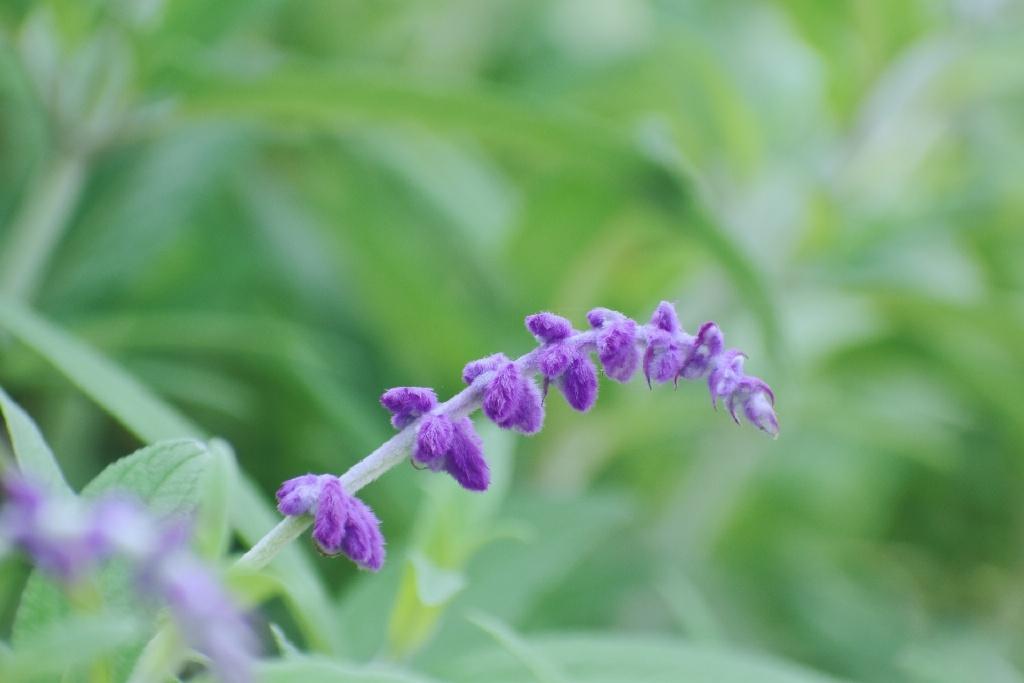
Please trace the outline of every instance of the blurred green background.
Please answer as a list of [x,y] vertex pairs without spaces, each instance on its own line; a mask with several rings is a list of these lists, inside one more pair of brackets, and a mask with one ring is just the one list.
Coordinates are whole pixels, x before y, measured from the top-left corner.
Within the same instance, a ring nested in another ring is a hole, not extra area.
[[[672,662],[712,651],[737,662],[753,652],[860,681],[1022,681],[1024,645],[1024,6],[1014,0],[429,0],[4,0],[0,10],[0,289],[112,358],[207,429],[228,439],[267,499],[281,479],[309,471],[343,471],[391,433],[376,396],[393,385],[429,385],[445,396],[457,391],[463,362],[500,350],[516,355],[531,347],[522,316],[548,308],[583,324],[587,309],[602,304],[644,318],[661,298],[675,301],[687,329],[713,318],[776,391],[783,436],[775,442],[711,410],[704,386],[603,385],[599,405],[585,416],[552,399],[544,432],[530,439],[486,432],[497,489],[480,498],[404,467],[365,490],[390,539],[389,567],[378,577],[308,554],[332,597],[333,645],[317,645],[278,601],[264,607],[296,643],[356,661],[390,658],[424,674],[500,681],[480,647],[573,632],[617,638],[667,654],[660,680],[688,680]],[[37,419],[77,487],[138,442],[30,350],[6,335],[0,341],[0,381]],[[563,680],[545,662],[507,672],[507,680]],[[6,622],[12,610],[13,579],[4,585]]]

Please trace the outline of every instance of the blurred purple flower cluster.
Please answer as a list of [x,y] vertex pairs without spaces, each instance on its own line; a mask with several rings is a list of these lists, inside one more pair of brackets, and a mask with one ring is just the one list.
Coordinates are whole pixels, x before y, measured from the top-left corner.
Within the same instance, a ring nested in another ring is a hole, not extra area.
[[47,493],[19,477],[7,476],[4,480],[5,501],[0,512],[0,551],[19,549],[41,570],[70,585],[81,581],[114,556],[127,560],[135,574],[137,590],[141,598],[168,607],[186,643],[209,658],[211,669],[225,683],[245,683],[252,680],[251,670],[257,647],[255,634],[211,570],[194,555],[188,546],[187,525],[181,522],[160,523],[137,501],[129,497],[114,494],[89,502],[72,496]]

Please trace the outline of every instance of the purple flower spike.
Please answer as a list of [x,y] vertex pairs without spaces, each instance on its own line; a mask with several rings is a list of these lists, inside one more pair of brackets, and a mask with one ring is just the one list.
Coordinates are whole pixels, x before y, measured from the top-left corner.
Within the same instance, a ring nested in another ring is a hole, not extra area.
[[650,323],[652,326],[669,333],[674,333],[680,330],[680,326],[675,308],[670,302],[662,301],[658,306],[652,316]]
[[599,308],[588,312],[588,320],[594,328],[599,330],[597,342],[598,355],[607,376],[615,381],[623,383],[628,382],[639,365],[639,353],[636,347],[637,333],[636,323],[622,314],[608,309]]
[[551,343],[561,341],[570,336],[573,332],[572,323],[567,319],[548,312],[543,312],[525,317],[526,328],[542,343]]
[[380,522],[369,506],[356,497],[346,496],[347,511],[341,547],[342,552],[360,567],[376,572],[382,567],[385,556],[384,539],[380,529]]
[[465,384],[470,385],[482,374],[496,370],[509,361],[508,357],[502,353],[498,353],[487,357],[470,362],[463,368],[462,379]]
[[436,395],[433,389],[424,387],[398,387],[387,390],[380,398],[380,403],[393,414],[392,423],[396,429],[402,429],[410,424],[422,415],[433,409],[438,403]]
[[472,491],[484,491],[488,488],[490,481],[490,473],[488,465],[483,456],[483,450],[482,443],[474,428],[471,420],[467,416],[455,421],[453,445],[445,464],[446,471],[463,487]]
[[315,509],[321,490],[321,477],[313,474],[307,474],[285,481],[275,494],[278,501],[278,509],[284,516],[298,516],[312,513]]
[[700,328],[687,357],[680,371],[680,376],[686,379],[695,379],[703,376],[710,366],[712,359],[721,354],[724,343],[723,335],[717,325],[713,322],[707,322]]
[[313,538],[322,552],[328,555],[335,555],[341,552],[348,512],[347,495],[342,487],[340,480],[336,477],[324,475],[320,488],[320,493],[316,507],[314,526],[312,534]]
[[677,380],[684,362],[684,351],[680,344],[673,335],[659,328],[651,331],[649,342],[643,361],[643,370],[649,386],[651,382],[662,383]]
[[454,437],[454,426],[450,418],[445,415],[429,415],[422,423],[419,428],[415,447],[413,453],[414,460],[436,470],[443,466],[443,458],[451,450]]

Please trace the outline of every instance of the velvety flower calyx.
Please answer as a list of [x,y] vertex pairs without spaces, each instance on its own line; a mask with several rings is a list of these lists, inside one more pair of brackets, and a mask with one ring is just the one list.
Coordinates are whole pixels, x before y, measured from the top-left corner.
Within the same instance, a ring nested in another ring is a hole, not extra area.
[[712,360],[722,352],[724,344],[723,334],[714,322],[706,322],[699,330],[688,351],[679,373],[684,379],[696,379],[703,376],[712,365]]
[[637,326],[635,322],[622,314],[605,308],[598,308],[590,311],[587,316],[589,324],[598,332],[596,343],[598,354],[606,375],[613,380],[623,383],[628,382],[638,367],[640,358],[637,346]]
[[499,368],[485,389],[483,403],[483,412],[500,427],[507,429],[514,429],[525,434],[533,434],[539,431],[543,425],[544,411],[541,393],[533,379],[525,375],[514,362],[509,361]]
[[472,491],[483,491],[488,488],[490,481],[490,473],[488,465],[483,455],[482,443],[474,428],[470,418],[464,417],[453,420],[446,415],[430,415],[420,426],[413,452],[414,461],[423,465],[434,471],[447,471],[462,487]]
[[424,414],[432,410],[438,403],[437,397],[433,389],[425,387],[397,387],[388,390],[380,397],[380,404],[392,413],[392,424],[397,429],[403,429]]
[[384,539],[380,529],[380,523],[370,507],[345,491],[339,478],[330,474],[319,475],[307,474],[284,482],[277,492],[278,508],[284,515],[295,516],[310,514],[314,516],[312,536],[318,547],[323,553],[330,556],[344,554],[360,567],[374,571],[380,570],[385,557]]
[[596,402],[598,386],[598,381],[596,369],[588,354],[568,340],[574,332],[571,324],[567,319],[548,313],[540,313],[526,317],[526,326],[543,345],[537,351],[537,366],[544,378],[543,394],[546,396],[549,384],[554,381],[572,408],[582,412],[588,411]]

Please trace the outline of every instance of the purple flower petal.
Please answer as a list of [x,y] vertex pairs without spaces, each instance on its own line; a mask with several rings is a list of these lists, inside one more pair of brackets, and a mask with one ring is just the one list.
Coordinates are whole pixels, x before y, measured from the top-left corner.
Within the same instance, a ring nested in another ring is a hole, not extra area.
[[276,492],[276,497],[278,501],[278,509],[284,516],[297,516],[309,514],[315,509],[321,490],[321,477],[314,474],[307,474],[285,481]]
[[398,387],[387,390],[380,398],[380,403],[393,414],[392,423],[396,429],[402,429],[420,416],[432,410],[438,403],[436,395],[433,389],[425,387]]
[[341,552],[347,518],[348,508],[347,500],[349,496],[344,490],[339,479],[333,476],[325,475],[321,488],[316,511],[312,536],[321,550],[328,555],[335,555]]
[[483,456],[482,443],[474,428],[470,418],[466,417],[454,421],[454,436],[452,448],[448,456],[445,468],[461,486],[472,491],[483,491],[488,488],[490,481],[490,472],[486,461]]
[[377,572],[382,567],[385,556],[384,538],[380,530],[380,522],[370,507],[358,498],[350,496],[347,499],[347,512],[341,548],[345,555],[362,568]]
[[475,379],[484,373],[494,371],[509,361],[508,357],[502,353],[498,353],[487,357],[470,362],[463,368],[462,378],[463,382],[468,385],[472,384]]
[[721,331],[714,322],[708,322],[701,326],[693,345],[680,371],[680,375],[687,379],[695,379],[701,377],[708,369],[711,364],[712,359],[722,352],[724,341]]
[[450,418],[445,415],[428,415],[421,424],[418,431],[416,443],[413,453],[413,457],[417,462],[428,465],[433,465],[450,450],[454,436],[454,427]]
[[559,387],[571,407],[580,412],[587,412],[596,402],[598,390],[598,379],[596,367],[587,355],[578,354],[572,360],[559,380]]
[[652,316],[650,323],[653,326],[669,333],[674,333],[680,330],[678,318],[675,308],[670,302],[661,301]]
[[548,312],[542,312],[526,317],[525,322],[527,329],[540,341],[546,343],[558,342],[570,336],[573,331],[571,322],[565,318]]

